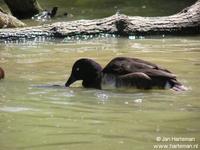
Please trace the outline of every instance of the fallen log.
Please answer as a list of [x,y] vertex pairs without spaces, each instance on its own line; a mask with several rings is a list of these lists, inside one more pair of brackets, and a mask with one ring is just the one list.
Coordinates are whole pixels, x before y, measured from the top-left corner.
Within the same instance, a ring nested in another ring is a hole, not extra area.
[[90,20],[83,20],[64,22],[60,22],[49,24],[47,24],[40,26],[27,27],[14,29],[0,29],[0,39],[18,39],[22,38],[24,39],[40,37],[51,37],[55,38],[77,36],[90,35],[109,34],[113,34],[122,36],[137,35],[165,35],[196,34],[200,34],[200,0],[199,0],[191,6],[184,9],[180,12],[176,14],[170,16],[156,17],[147,17],[131,16],[127,16],[123,14],[116,14],[107,18]]
[[10,15],[11,14],[7,14],[3,11],[0,11],[0,28],[9,28],[20,27],[24,27],[25,25],[25,24],[16,18]]

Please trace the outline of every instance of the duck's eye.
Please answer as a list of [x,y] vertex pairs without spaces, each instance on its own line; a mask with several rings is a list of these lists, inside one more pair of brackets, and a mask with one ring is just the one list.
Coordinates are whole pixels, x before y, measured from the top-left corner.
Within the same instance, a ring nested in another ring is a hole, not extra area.
[[76,71],[79,71],[80,69],[81,68],[76,68]]

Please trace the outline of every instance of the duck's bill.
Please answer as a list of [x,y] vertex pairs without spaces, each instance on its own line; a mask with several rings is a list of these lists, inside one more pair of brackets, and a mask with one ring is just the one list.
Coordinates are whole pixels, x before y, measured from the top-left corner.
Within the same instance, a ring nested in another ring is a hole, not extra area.
[[78,79],[74,78],[76,77],[70,76],[68,80],[65,84],[66,87],[68,87]]

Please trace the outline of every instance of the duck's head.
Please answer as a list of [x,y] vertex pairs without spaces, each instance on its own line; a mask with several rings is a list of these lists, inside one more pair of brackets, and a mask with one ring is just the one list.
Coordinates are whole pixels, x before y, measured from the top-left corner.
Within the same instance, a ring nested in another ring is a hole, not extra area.
[[91,59],[86,58],[82,58],[82,59],[77,60],[74,64],[72,68],[71,74],[65,85],[67,87],[68,87],[73,83],[78,80],[83,80],[83,84],[86,83],[86,84],[92,82],[93,82],[97,79],[99,75],[102,70],[102,67],[97,63]]

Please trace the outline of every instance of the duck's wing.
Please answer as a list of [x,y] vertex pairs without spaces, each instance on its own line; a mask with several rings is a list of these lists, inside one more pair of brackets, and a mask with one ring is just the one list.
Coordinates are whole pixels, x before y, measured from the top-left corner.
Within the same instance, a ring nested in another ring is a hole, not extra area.
[[177,85],[178,85],[178,86],[182,84],[178,82],[175,75],[169,72],[163,71],[164,70],[148,69],[144,69],[146,70],[142,70],[142,72],[151,78],[152,83],[152,87],[157,86],[155,87],[164,88],[171,88]]
[[135,87],[141,89],[148,89],[152,88],[152,82],[151,78],[147,75],[141,72],[134,72],[136,73],[131,73],[124,75],[119,76],[116,81],[116,86],[119,87]]
[[120,75],[124,75],[128,73],[140,72],[140,70],[151,69],[160,70],[171,73],[168,70],[150,62],[135,58],[121,57],[117,57],[110,61],[103,70],[102,72],[104,73]]
[[155,69],[141,69],[140,71],[152,78],[156,78],[160,77],[165,78],[171,78],[175,79],[176,77],[177,76],[169,72],[163,71],[165,70]]
[[148,69],[145,70],[140,72],[131,73],[124,75],[122,75],[118,76],[117,81],[117,86],[120,87],[126,86],[127,87],[135,87],[141,89],[150,89],[154,87],[163,88],[171,88],[175,86],[173,85],[180,85],[180,83],[176,80],[176,76],[172,74],[161,70],[150,69],[146,70]]

